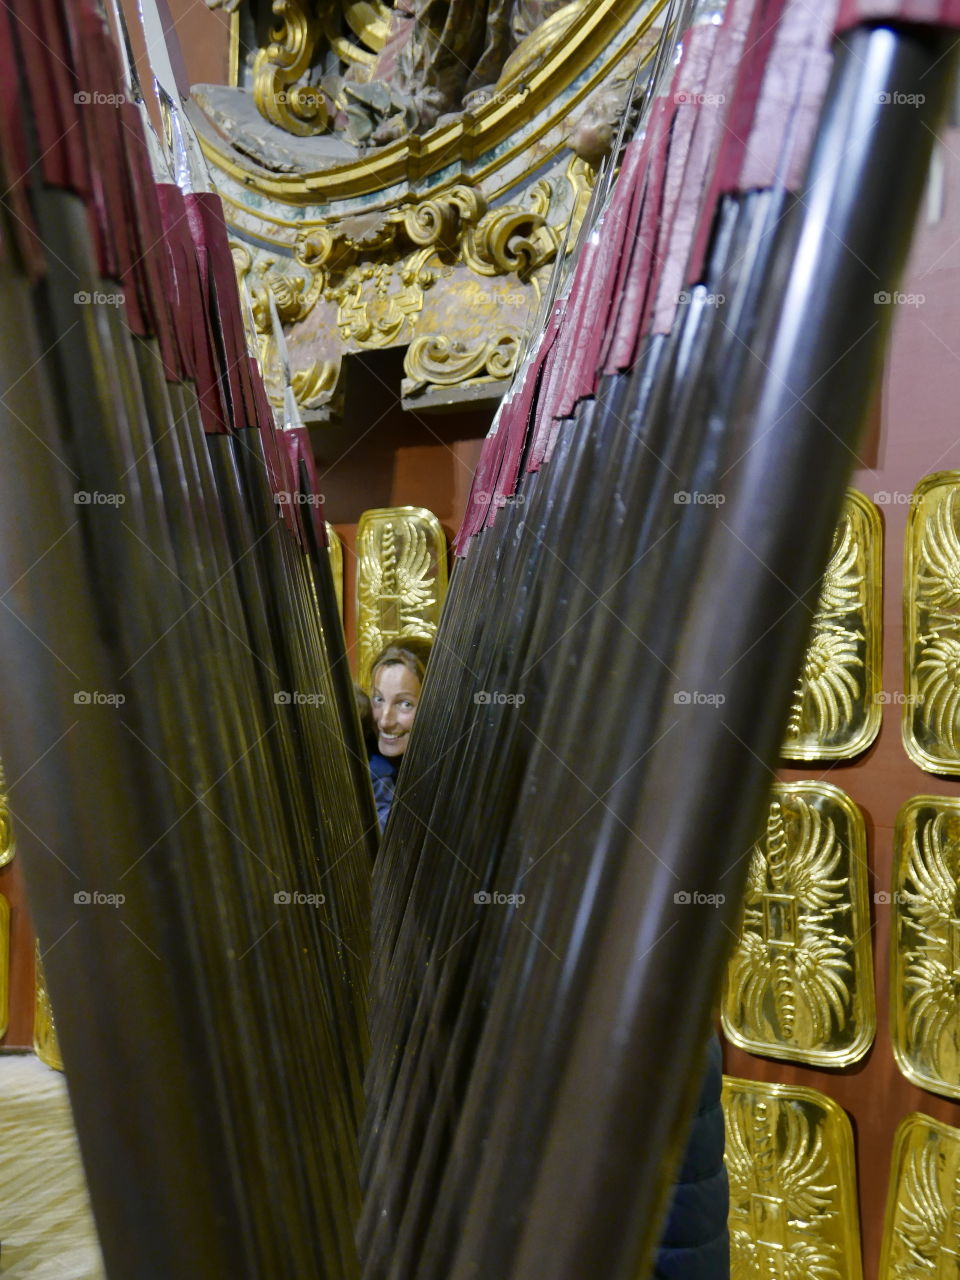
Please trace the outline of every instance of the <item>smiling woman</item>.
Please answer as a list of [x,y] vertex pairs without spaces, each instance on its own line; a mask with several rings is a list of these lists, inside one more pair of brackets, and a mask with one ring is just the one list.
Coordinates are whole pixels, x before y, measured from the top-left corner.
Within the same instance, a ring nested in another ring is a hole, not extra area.
[[413,636],[386,645],[371,666],[371,709],[376,732],[376,747],[370,758],[370,769],[379,820],[382,829],[386,824],[393,798],[396,778],[415,718],[431,644],[428,638]]

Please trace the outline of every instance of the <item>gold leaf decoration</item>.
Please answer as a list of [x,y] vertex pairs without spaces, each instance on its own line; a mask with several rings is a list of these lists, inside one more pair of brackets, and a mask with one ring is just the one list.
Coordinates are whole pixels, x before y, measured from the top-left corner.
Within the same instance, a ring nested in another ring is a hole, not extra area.
[[359,681],[364,688],[368,685],[371,661],[387,642],[407,636],[434,636],[447,586],[446,543],[442,529],[435,515],[423,508],[400,507],[365,511],[358,526],[357,541],[359,563],[358,602]]
[[849,758],[863,751],[877,735],[882,715],[880,642],[881,626],[882,530],[877,509],[865,496],[851,489],[847,494],[822,585],[812,634],[790,712],[782,756],[792,760]]
[[409,346],[403,365],[407,377],[403,385],[404,395],[430,384],[452,386],[472,378],[485,375],[498,380],[510,377],[515,370],[520,351],[520,335],[512,328],[469,348],[463,343],[443,335],[428,335],[415,339]]
[[298,83],[309,71],[320,32],[320,25],[312,0],[273,0],[273,12],[277,21],[270,32],[271,42],[257,51],[253,71],[253,94],[256,107],[267,120],[297,136],[309,136],[326,131],[328,124],[328,111],[323,91],[318,87]]
[[5,777],[2,762],[0,762],[0,867],[7,865],[13,860],[16,850],[16,841],[11,819]]
[[847,1117],[832,1100],[814,1090],[724,1077],[723,1101],[726,1130],[726,1163],[730,1187],[731,1280],[862,1280],[852,1131]]
[[343,555],[342,542],[333,526],[329,522],[325,522],[329,558],[338,607],[339,616],[343,619],[343,592],[344,588],[343,573]]
[[960,1099],[960,868],[960,800],[921,795],[905,803],[898,816],[895,835],[893,894],[887,896],[895,913],[895,924],[891,931],[891,1021],[894,1055],[903,1074],[918,1086]]
[[960,1272],[960,1131],[920,1113],[912,1113],[901,1122],[895,1134],[879,1273],[881,1280],[953,1280]]
[[63,1066],[50,999],[40,952],[39,942],[37,942],[35,953],[35,1005],[34,1028],[34,1049],[38,1057],[47,1065],[57,1070],[63,1071]]
[[905,563],[905,688],[902,728],[905,749],[913,761],[926,770],[946,774],[960,774],[960,530],[960,472],[942,472],[926,476],[913,492],[907,529]]
[[864,821],[857,806],[839,788],[818,781],[774,785],[765,838],[753,850],[738,941],[728,966],[722,1001],[722,1023],[729,1040],[751,1052],[824,1066],[846,1066],[861,1058],[875,1035],[876,1019],[869,932],[870,922],[866,870]]

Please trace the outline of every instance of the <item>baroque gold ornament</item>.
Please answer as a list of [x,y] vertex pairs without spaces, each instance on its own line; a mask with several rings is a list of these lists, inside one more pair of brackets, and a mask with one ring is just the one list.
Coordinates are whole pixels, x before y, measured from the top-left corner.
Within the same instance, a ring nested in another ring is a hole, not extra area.
[[930,772],[960,774],[960,472],[940,472],[925,477],[914,491],[908,522],[905,555],[905,687],[902,730],[905,749],[916,764]]
[[446,540],[436,515],[421,507],[399,507],[364,511],[358,526],[357,546],[359,564],[358,597],[359,681],[363,687],[368,686],[371,662],[383,646],[394,639],[401,641],[406,636],[434,636],[447,586]]
[[895,1134],[879,1273],[881,1280],[953,1280],[960,1272],[960,1130],[939,1122],[921,1113],[913,1113],[902,1120]]
[[816,1090],[724,1077],[723,1102],[726,1130],[726,1163],[730,1187],[731,1280],[862,1280],[853,1138],[849,1119],[836,1103]]
[[16,842],[11,820],[4,772],[2,763],[0,763],[0,867],[9,864],[15,856],[16,848]]
[[343,619],[343,596],[344,586],[342,542],[333,526],[329,522],[325,522],[329,558],[340,618]]
[[270,33],[270,43],[257,51],[254,64],[253,96],[257,108],[268,121],[297,136],[308,136],[326,131],[328,124],[328,112],[325,98],[320,87],[298,83],[309,72],[320,31],[320,25],[313,0],[273,0],[273,12],[277,20]]
[[891,1030],[895,1057],[901,1071],[913,1083],[940,1094],[960,1098],[960,870],[960,799],[919,795],[906,802],[897,818],[894,851],[893,893],[887,896],[896,919],[891,932]]
[[39,1058],[47,1065],[57,1070],[63,1071],[63,1066],[49,994],[38,941],[35,950],[35,1005],[34,1028],[34,1050]]
[[824,576],[813,629],[789,717],[782,755],[789,760],[835,759],[850,758],[865,750],[875,738],[882,718],[881,663],[882,527],[877,509],[863,494],[849,489],[834,537],[832,552]]
[[765,837],[753,850],[738,941],[728,966],[722,1000],[722,1025],[729,1040],[750,1052],[823,1066],[842,1067],[857,1061],[868,1050],[876,1031],[864,821],[858,808],[840,788],[821,782],[803,782],[773,787]]

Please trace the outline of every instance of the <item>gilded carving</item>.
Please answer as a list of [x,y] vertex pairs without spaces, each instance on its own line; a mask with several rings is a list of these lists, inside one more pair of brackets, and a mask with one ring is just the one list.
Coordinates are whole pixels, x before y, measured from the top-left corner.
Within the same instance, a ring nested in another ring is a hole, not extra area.
[[16,853],[16,842],[11,820],[4,772],[2,763],[0,763],[0,867],[4,866],[11,862]]
[[323,92],[319,87],[298,83],[309,71],[320,33],[320,25],[312,0],[273,0],[273,12],[277,20],[270,33],[270,43],[257,51],[253,73],[253,95],[257,108],[268,121],[298,136],[308,136],[326,131],[328,123],[328,111]]
[[332,524],[325,522],[329,560],[333,579],[339,614],[342,620],[344,615],[343,604],[344,580],[343,551],[342,542]]
[[332,290],[332,296],[338,303],[337,323],[344,341],[371,348],[391,345],[398,341],[409,317],[422,310],[424,290],[435,282],[438,272],[426,266],[435,251],[429,246],[399,264],[379,262],[355,266],[348,271],[342,285]]
[[532,272],[550,262],[558,251],[559,241],[557,234],[546,221],[546,212],[550,199],[549,186],[546,192],[534,190],[532,207],[528,209],[508,205],[491,211],[481,218],[475,228],[468,228],[463,240],[463,259],[472,270],[481,275],[494,276],[514,271],[522,281],[528,279]]
[[734,1043],[755,1053],[823,1066],[844,1067],[860,1059],[874,1039],[876,1019],[872,968],[864,822],[858,807],[839,788],[821,782],[774,784],[764,839],[753,849],[738,941],[728,967],[722,1001],[722,1021],[725,1034]]
[[47,1065],[57,1070],[63,1070],[63,1064],[48,990],[38,942],[35,951],[35,1005],[34,1028],[34,1050],[39,1058]]
[[485,375],[498,380],[509,378],[515,370],[521,349],[521,336],[516,330],[508,330],[469,348],[461,341],[442,335],[428,335],[417,338],[410,344],[404,362],[404,368],[407,378],[404,383],[404,393],[408,394],[430,384],[452,386],[472,378]]
[[824,576],[812,633],[791,708],[782,753],[785,758],[799,760],[848,758],[861,752],[876,738],[882,714],[880,643],[881,629],[882,528],[877,510],[862,494],[849,489],[834,537],[832,552]]
[[896,921],[891,931],[891,1019],[894,1054],[901,1070],[913,1083],[941,1094],[960,1098],[960,800],[922,795],[906,802],[898,816],[895,838],[893,892],[890,898]]
[[730,1186],[731,1280],[862,1280],[853,1137],[848,1117],[831,1099],[813,1090],[725,1077],[723,1099],[726,1130],[726,1162]]
[[907,690],[903,710],[903,738],[906,751],[919,766],[935,773],[960,774],[960,533],[957,526],[960,515],[960,472],[943,472],[925,477],[914,492],[908,521],[905,562],[905,657]]
[[920,1113],[913,1113],[904,1118],[895,1134],[879,1273],[882,1280],[953,1280],[960,1270],[960,1131]]
[[439,521],[431,512],[414,506],[364,511],[358,527],[357,544],[359,565],[358,596],[359,681],[366,686],[371,661],[386,643],[395,638],[414,635],[431,636],[435,634],[447,583],[446,542]]

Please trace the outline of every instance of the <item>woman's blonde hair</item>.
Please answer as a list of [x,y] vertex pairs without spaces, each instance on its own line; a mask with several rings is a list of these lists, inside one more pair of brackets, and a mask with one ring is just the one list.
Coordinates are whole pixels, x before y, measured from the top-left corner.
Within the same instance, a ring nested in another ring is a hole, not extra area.
[[422,636],[407,636],[395,639],[386,645],[376,657],[370,668],[370,683],[372,688],[377,670],[381,667],[402,664],[423,684],[426,667],[432,648],[432,639]]

